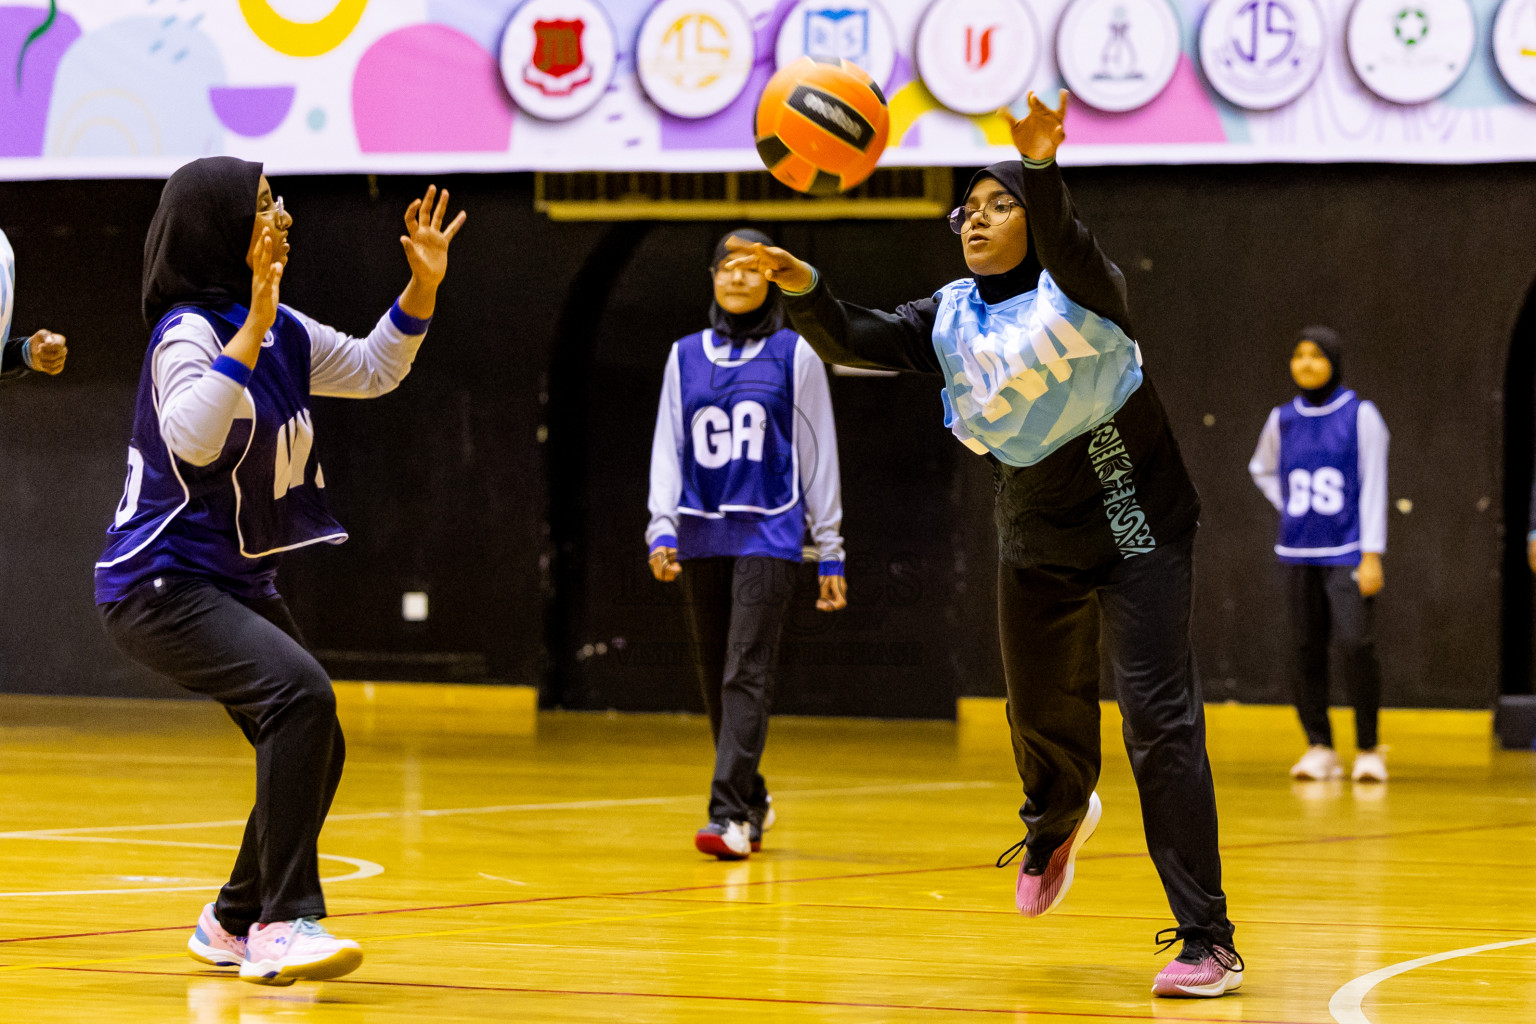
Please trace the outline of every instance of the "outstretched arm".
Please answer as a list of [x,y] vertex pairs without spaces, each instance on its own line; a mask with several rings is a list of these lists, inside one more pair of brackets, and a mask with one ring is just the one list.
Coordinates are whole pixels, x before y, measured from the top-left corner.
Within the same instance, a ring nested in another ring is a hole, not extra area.
[[1064,121],[1068,106],[1068,93],[1062,89],[1057,109],[1049,108],[1031,92],[1027,99],[1029,110],[1024,118],[1015,120],[1007,110],[999,112],[1010,120],[1013,140],[1024,162],[1024,201],[1033,244],[1039,260],[1065,294],[1075,302],[1117,324],[1128,334],[1133,334],[1124,278],[1118,267],[1103,254],[1091,232],[1077,212],[1054,157],[1065,136]]
[[735,255],[725,265],[755,268],[783,289],[786,311],[792,324],[825,362],[854,367],[928,373],[941,373],[931,336],[938,302],[930,298],[900,306],[893,314],[838,301],[813,267],[781,248],[732,240],[726,244]]

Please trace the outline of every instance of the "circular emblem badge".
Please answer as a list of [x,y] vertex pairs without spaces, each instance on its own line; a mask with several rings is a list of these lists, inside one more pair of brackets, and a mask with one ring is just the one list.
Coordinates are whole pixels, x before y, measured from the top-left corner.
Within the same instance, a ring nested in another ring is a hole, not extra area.
[[878,0],[799,0],[783,22],[775,44],[775,66],[781,69],[803,56],[827,60],[847,60],[865,70],[882,89],[887,85],[894,70],[896,55],[894,31],[888,15]]
[[1087,104],[1105,112],[1124,112],[1144,107],[1164,91],[1176,71],[1181,46],[1178,20],[1167,0],[1071,0],[1060,19],[1056,41],[1058,66],[1069,89]]
[[1204,13],[1199,32],[1200,58],[1206,77],[1216,91],[1234,105],[1252,110],[1271,110],[1292,102],[1310,86],[1323,66],[1326,24],[1316,0],[1214,0]]
[[1476,45],[1476,20],[1468,0],[1357,0],[1348,18],[1346,38],[1350,60],[1361,81],[1381,98],[1401,104],[1417,104],[1432,100],[1446,92],[1458,81],[1469,65]]
[[1504,0],[1498,11],[1494,23],[1492,42],[1494,58],[1499,71],[1511,89],[1528,101],[1536,102],[1536,0]]
[[738,97],[746,85],[756,57],[753,24],[735,0],[661,0],[646,14],[635,45],[638,77],[647,95],[661,110],[681,118],[704,118],[720,112]]
[[526,0],[512,15],[501,37],[500,62],[503,82],[519,108],[536,117],[556,121],[573,119],[586,111],[601,98],[613,76],[618,59],[614,31],[606,13],[592,0]]
[[934,0],[923,16],[916,38],[915,53],[917,70],[926,88],[946,107],[961,114],[987,114],[1015,101],[1024,93],[1038,66],[1042,41],[1036,19],[1022,0]]

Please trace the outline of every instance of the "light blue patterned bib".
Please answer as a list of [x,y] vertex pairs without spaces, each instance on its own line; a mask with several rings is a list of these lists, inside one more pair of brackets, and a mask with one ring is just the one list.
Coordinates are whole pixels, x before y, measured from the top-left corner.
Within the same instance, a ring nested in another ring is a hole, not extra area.
[[1109,421],[1143,381],[1139,346],[1112,322],[1070,300],[1044,270],[1037,289],[990,307],[983,301],[972,278],[954,281],[935,294],[940,303],[932,337],[947,381],[942,393],[946,425],[965,445],[980,454],[991,453],[1006,464],[1023,467],[1037,464],[1067,442]]

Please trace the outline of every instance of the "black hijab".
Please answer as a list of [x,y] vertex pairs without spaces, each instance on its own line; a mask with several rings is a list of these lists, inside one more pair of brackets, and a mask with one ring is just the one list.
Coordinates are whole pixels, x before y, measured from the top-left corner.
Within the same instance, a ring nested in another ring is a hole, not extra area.
[[1292,345],[1292,354],[1303,341],[1312,341],[1330,361],[1331,376],[1322,386],[1312,389],[1301,389],[1305,400],[1312,405],[1324,405],[1342,385],[1342,343],[1338,334],[1328,327],[1316,325],[1303,328],[1297,335]]
[[142,293],[142,314],[152,329],[174,305],[188,303],[211,305],[249,302],[253,272],[245,263],[254,226],[262,164],[221,156],[198,159],[181,167],[167,181],[146,236]]
[[[731,313],[723,309],[712,298],[710,310],[710,323],[715,334],[739,344],[769,336],[784,328],[784,316],[781,293],[777,285],[770,282],[764,302],[754,310],[739,314]],[[710,269],[712,274],[728,255],[727,242],[732,236],[743,241],[774,245],[773,241],[762,232],[747,227],[726,233],[718,242],[711,260]]]
[[[997,275],[972,275],[984,302],[993,305],[1037,288],[1042,267],[1036,254],[1031,236],[1026,254],[1022,262],[1013,269]],[[966,189],[967,198],[980,181],[990,179],[998,182],[1005,190],[1022,204],[1024,191],[1023,184],[1024,167],[1021,160],[1012,160],[991,165],[977,172],[972,178]]]

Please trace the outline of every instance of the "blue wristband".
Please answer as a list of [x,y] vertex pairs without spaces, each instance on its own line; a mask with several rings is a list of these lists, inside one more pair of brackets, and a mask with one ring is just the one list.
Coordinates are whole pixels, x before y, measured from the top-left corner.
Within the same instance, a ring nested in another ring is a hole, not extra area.
[[221,354],[212,363],[211,369],[230,378],[243,388],[248,385],[253,372],[252,368],[229,356]]
[[844,562],[840,561],[820,561],[819,566],[818,575],[823,577],[828,576],[844,576]]
[[389,310],[389,316],[393,324],[404,334],[408,336],[422,335],[426,333],[431,321],[430,317],[423,319],[413,317],[403,311],[397,300]]

